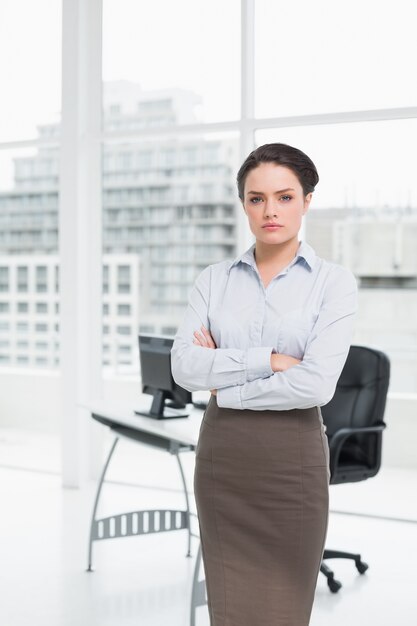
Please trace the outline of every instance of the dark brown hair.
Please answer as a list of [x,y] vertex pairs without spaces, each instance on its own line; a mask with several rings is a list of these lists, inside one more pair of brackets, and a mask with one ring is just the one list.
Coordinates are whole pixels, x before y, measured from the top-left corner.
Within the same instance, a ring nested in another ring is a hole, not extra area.
[[319,180],[319,176],[316,168],[313,162],[305,153],[298,149],[289,145],[282,143],[271,143],[260,146],[251,152],[241,166],[238,172],[236,182],[237,180],[238,193],[240,200],[244,202],[244,187],[246,178],[249,172],[257,167],[262,163],[269,162],[285,166],[292,170],[297,177],[303,189],[304,196],[313,191]]

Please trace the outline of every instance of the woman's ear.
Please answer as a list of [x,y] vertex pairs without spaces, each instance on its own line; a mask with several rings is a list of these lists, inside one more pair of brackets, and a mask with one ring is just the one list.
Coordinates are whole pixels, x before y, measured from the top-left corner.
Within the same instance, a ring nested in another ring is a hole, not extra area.
[[303,215],[305,215],[306,214],[308,210],[313,196],[313,192],[311,192],[307,194],[305,198],[304,203]]

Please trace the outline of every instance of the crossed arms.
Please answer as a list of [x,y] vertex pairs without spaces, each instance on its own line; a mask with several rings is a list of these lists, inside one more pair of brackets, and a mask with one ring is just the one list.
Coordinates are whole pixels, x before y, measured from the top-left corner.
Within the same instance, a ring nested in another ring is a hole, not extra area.
[[282,371],[273,371],[275,347],[252,347],[245,350],[230,348],[220,348],[210,349],[206,346],[193,343],[194,332],[204,326],[207,330],[210,326],[208,316],[211,269],[209,265],[198,276],[192,289],[184,318],[176,334],[171,352],[171,365],[174,381],[189,391],[217,389],[217,406],[228,408],[266,410],[285,410],[325,405],[333,397],[337,382],[347,358],[353,334],[353,323],[358,306],[356,280],[351,271],[339,266],[334,266],[328,276],[323,300],[319,314],[310,334],[302,361]]

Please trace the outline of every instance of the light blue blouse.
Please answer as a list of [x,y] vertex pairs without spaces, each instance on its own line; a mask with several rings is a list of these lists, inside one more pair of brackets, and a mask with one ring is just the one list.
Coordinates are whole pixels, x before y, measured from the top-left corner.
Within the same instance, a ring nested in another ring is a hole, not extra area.
[[[347,358],[353,335],[354,321],[358,307],[358,289],[355,277],[350,269],[319,257],[306,241],[300,241],[296,257],[264,287],[254,257],[255,244],[232,261],[226,260],[207,266],[197,277],[190,294],[187,309],[175,336],[171,352],[171,367],[174,380],[188,391],[217,389],[217,406],[228,408],[262,410],[283,410],[321,406],[328,403],[334,395],[337,382]],[[283,372],[273,372],[270,363],[271,352],[284,353],[303,360]],[[213,349],[193,344],[194,330],[201,333],[202,324],[210,331],[217,348]]]

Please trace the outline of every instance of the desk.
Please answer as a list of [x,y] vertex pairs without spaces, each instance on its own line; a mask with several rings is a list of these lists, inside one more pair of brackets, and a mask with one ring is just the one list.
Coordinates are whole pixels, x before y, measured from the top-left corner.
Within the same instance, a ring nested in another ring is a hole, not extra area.
[[[191,531],[191,516],[198,517],[190,511],[188,495],[184,473],[179,454],[186,451],[195,451],[199,434],[203,412],[188,404],[190,415],[187,417],[159,420],[135,414],[131,407],[113,406],[106,404],[106,406],[97,406],[90,408],[91,417],[109,428],[116,435],[105,463],[99,480],[92,514],[88,547],[88,571],[92,572],[92,551],[94,542],[108,539],[141,535],[187,529],[187,557],[191,557],[191,536],[200,537]],[[182,510],[164,509],[152,509],[132,511],[100,519],[96,516],[102,488],[110,461],[120,437],[125,437],[168,452],[176,456],[183,486],[186,507]],[[194,570],[191,600],[190,626],[195,626],[196,607],[206,604],[205,581],[198,578],[201,562],[201,545],[199,547]]]

